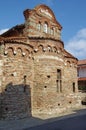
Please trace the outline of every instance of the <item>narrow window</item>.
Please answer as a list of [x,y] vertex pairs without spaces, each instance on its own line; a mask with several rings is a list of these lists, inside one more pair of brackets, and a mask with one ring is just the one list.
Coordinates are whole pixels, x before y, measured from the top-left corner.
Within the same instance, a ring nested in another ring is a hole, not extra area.
[[26,74],[24,77],[24,92],[26,92]]
[[60,80],[60,92],[62,92],[62,80]]
[[24,75],[24,84],[26,84],[26,75]]
[[61,74],[61,70],[59,69],[57,69],[57,92],[62,92],[62,83]]
[[73,92],[75,92],[75,81],[73,84]]
[[44,26],[44,32],[47,33],[48,33],[48,25],[45,21]]
[[55,29],[51,28],[51,35],[54,35],[54,30]]
[[57,79],[61,79],[61,70],[59,69],[57,69]]
[[40,32],[41,30],[41,23],[39,22],[37,26],[37,28]]
[[57,81],[57,92],[59,92],[59,81],[57,79],[56,83]]

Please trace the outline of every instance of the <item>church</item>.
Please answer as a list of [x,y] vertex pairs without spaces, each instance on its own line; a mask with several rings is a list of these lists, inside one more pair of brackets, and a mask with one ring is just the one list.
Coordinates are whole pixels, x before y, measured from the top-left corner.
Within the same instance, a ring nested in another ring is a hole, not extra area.
[[33,116],[33,115],[46,114],[51,114],[60,113],[71,108],[80,106],[80,102],[79,98],[77,80],[77,64],[78,60],[75,57],[65,50],[64,46],[64,42],[61,39],[61,33],[62,27],[58,21],[57,21],[53,12],[48,6],[44,5],[37,5],[35,8],[31,9],[27,9],[23,12],[25,19],[25,20],[24,24],[17,25],[13,27],[6,32],[1,35],[0,36],[0,119],[16,119]]

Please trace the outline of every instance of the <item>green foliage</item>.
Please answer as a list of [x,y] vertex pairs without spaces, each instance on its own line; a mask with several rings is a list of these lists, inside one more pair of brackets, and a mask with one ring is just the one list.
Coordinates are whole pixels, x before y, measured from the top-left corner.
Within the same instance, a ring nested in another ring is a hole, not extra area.
[[83,86],[78,86],[78,89],[81,90],[86,90],[86,86],[81,85]]

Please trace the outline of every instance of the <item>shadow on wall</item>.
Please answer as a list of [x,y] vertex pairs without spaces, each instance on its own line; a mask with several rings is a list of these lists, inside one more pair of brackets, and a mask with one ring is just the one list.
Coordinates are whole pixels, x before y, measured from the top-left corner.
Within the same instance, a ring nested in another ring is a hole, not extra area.
[[0,94],[0,119],[17,119],[26,117],[31,116],[31,95],[30,86],[25,84],[12,85],[14,84],[10,83],[8,83],[10,84],[7,84],[3,92],[1,93]]

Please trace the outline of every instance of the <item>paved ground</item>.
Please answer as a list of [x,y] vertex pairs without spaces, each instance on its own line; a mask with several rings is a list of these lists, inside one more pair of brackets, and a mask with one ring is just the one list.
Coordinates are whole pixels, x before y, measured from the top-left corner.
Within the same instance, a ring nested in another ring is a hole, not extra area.
[[52,123],[48,122],[50,123],[45,123],[45,124],[33,127],[31,128],[27,128],[23,130],[86,130],[86,114],[84,115],[79,115],[72,117],[66,118],[61,120],[50,122]]
[[[85,115],[86,117],[86,108],[82,108],[84,109],[71,110],[58,115],[54,115],[54,118],[50,117],[51,118],[46,118],[49,116],[47,115],[42,116],[42,117],[41,119],[39,115],[39,118],[36,117],[26,118],[19,120],[4,121],[0,121],[0,130],[29,130],[32,128],[30,127],[35,127],[35,128],[41,125],[43,125],[41,126],[45,125],[49,123],[52,124],[52,122],[60,121],[65,119],[69,119],[71,117],[77,117],[77,115],[81,116]],[[62,130],[60,129],[55,129],[58,130]],[[86,130],[85,128],[84,130]]]

